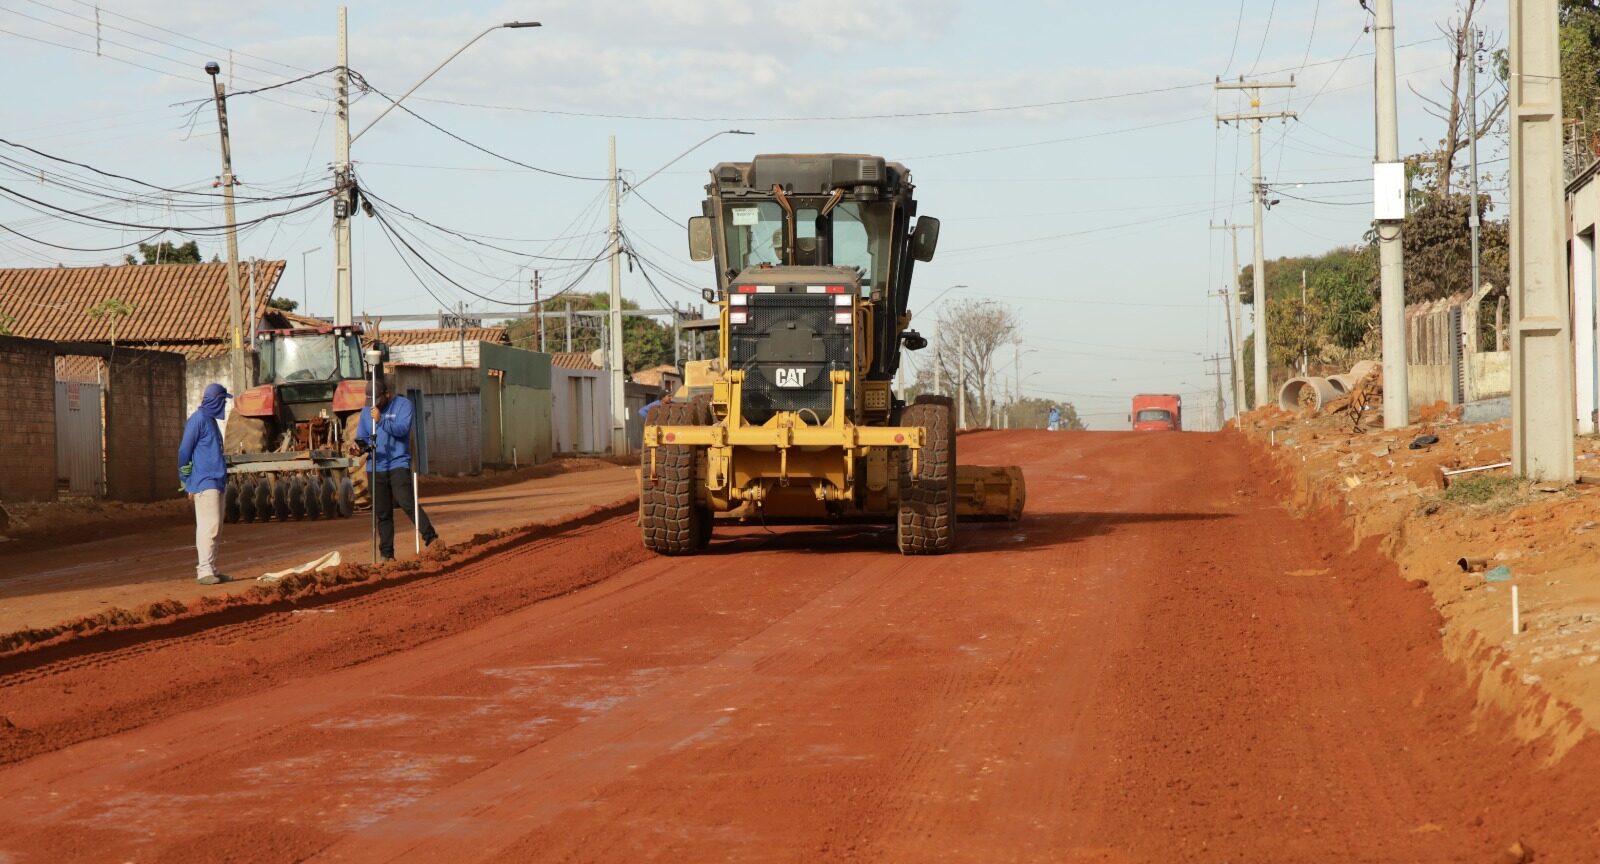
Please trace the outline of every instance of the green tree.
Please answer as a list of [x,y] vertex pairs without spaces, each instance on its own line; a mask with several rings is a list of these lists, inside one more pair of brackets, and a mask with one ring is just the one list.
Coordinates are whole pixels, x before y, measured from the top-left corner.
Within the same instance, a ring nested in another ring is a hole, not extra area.
[[1061,428],[1065,430],[1081,430],[1086,428],[1073,405],[1067,402],[1055,402],[1048,399],[1032,397],[1024,397],[1011,404],[1007,410],[1008,420],[1011,428],[1022,429],[1046,429],[1049,409],[1053,406],[1059,407],[1061,412]]
[[[1429,195],[1413,209],[1404,226],[1405,292],[1408,303],[1434,300],[1466,293],[1471,290],[1470,197],[1462,194],[1442,195]],[[1509,226],[1505,220],[1482,219],[1489,201],[1480,198],[1480,265],[1482,281],[1505,286],[1509,279]]]
[[119,320],[134,312],[134,307],[117,298],[108,298],[87,310],[89,315],[97,320],[103,320],[108,322],[110,326],[110,344],[115,347],[117,339],[117,331]]
[[[671,327],[649,317],[624,315],[624,371],[629,374],[672,362],[673,333]],[[600,348],[605,319],[595,316],[577,316],[572,325],[572,351],[591,352]],[[602,311],[610,309],[608,291],[582,294],[569,294],[545,305],[548,313],[562,312],[570,307],[573,311]],[[530,307],[531,316],[508,323],[508,333],[514,346],[536,350],[539,344],[538,306]],[[566,321],[553,315],[546,319],[544,327],[545,350],[552,352],[564,350],[566,337]],[[640,309],[636,302],[623,298],[623,309]]]
[[268,302],[269,307],[280,311],[291,312],[295,311],[299,306],[298,302],[286,297],[271,297]]
[[126,255],[125,260],[128,265],[143,264],[197,264],[203,261],[197,242],[192,240],[179,246],[169,241],[163,241],[153,244],[139,243],[138,248],[141,257],[137,259],[132,255]]
[[1595,133],[1600,133],[1600,3],[1595,0],[1561,0],[1559,40],[1561,57],[1563,113],[1567,119],[1583,120],[1593,142]]

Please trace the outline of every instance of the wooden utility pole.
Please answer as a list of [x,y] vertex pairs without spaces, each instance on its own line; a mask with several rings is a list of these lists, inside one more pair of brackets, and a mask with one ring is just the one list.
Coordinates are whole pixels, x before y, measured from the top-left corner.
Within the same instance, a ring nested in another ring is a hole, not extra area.
[[214,97],[218,118],[222,160],[222,174],[220,182],[223,193],[227,231],[228,274],[229,286],[230,349],[231,355],[230,372],[232,393],[241,393],[252,384],[247,379],[243,340],[244,320],[242,304],[237,237],[237,222],[234,198],[234,178],[231,166],[231,151],[224,85],[217,77],[221,67],[212,61],[204,67],[213,82]]
[[1217,90],[1244,90],[1249,92],[1251,112],[1217,116],[1218,123],[1250,121],[1252,137],[1252,196],[1254,249],[1252,298],[1255,320],[1254,370],[1255,374],[1254,393],[1256,406],[1269,404],[1271,390],[1269,356],[1269,317],[1264,275],[1264,202],[1265,184],[1262,172],[1261,147],[1261,129],[1263,120],[1295,118],[1297,114],[1287,111],[1261,112],[1261,90],[1295,87],[1293,80],[1286,82],[1247,81],[1241,78],[1239,82],[1216,82]]

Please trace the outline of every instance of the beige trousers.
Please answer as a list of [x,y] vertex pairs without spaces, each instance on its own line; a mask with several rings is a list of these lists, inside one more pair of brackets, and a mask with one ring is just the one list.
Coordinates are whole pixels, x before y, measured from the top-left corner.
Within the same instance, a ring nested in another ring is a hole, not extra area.
[[223,518],[223,499],[222,492],[218,490],[206,490],[190,496],[195,508],[196,528],[196,546],[198,558],[197,579],[216,574],[215,563],[217,538]]

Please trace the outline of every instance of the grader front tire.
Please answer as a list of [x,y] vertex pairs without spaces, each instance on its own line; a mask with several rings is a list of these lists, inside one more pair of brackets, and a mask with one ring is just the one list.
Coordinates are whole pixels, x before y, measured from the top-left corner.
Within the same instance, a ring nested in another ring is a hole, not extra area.
[[900,472],[900,499],[897,517],[897,544],[902,554],[913,555],[945,554],[953,547],[956,530],[955,472],[955,439],[950,401],[946,399],[925,397],[903,411],[901,425],[923,427],[925,434],[924,445],[918,455],[918,470],[914,475],[911,469],[912,460],[908,450]]
[[[689,555],[699,551],[709,538],[704,521],[708,515],[695,501],[695,470],[696,448],[686,445],[664,445],[657,448],[653,468],[650,449],[646,448],[642,454],[640,523],[643,542],[647,549],[662,555]],[[701,425],[703,414],[695,404],[674,403],[655,407],[646,420],[647,425],[672,426]]]

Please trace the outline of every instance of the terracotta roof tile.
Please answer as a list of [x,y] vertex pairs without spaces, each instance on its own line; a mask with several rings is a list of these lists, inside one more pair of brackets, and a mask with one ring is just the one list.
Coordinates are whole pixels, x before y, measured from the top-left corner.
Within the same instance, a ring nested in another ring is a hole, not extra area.
[[593,363],[588,352],[555,352],[550,355],[552,359],[552,365],[558,368],[581,370],[595,370],[601,368]]
[[[434,328],[422,329],[386,329],[380,332],[380,339],[391,347],[455,342],[462,338],[462,331],[452,328],[439,329]],[[471,342],[484,341],[499,344],[509,344],[509,338],[505,327],[482,327],[480,328],[467,328],[464,335],[466,340]]]
[[[87,310],[108,299],[117,298],[134,310],[117,321],[117,340],[132,345],[178,343],[223,343],[226,339],[229,323],[227,264],[221,263],[182,264],[0,269],[0,309],[15,318],[10,329],[19,336],[59,341],[108,342],[112,336],[110,322],[92,317]],[[254,319],[259,320],[283,273],[285,261],[256,262],[257,293]],[[249,295],[249,264],[241,265],[241,287],[247,303]]]

